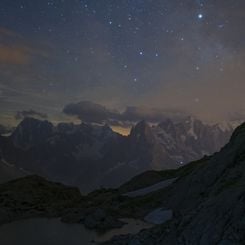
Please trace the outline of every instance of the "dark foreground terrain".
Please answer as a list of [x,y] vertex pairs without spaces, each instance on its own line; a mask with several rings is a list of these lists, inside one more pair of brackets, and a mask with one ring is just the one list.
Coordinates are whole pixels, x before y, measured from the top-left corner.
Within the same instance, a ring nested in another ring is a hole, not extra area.
[[[156,244],[217,244],[221,245],[232,244],[244,244],[245,236],[245,123],[235,130],[229,142],[220,152],[213,155],[191,163],[179,169],[163,171],[152,171],[146,172],[134,178],[117,189],[100,189],[85,196],[81,195],[78,189],[51,182],[37,176],[30,176],[11,181],[0,185],[0,220],[1,224],[32,217],[61,217],[62,222],[73,223],[82,223],[88,228],[103,231],[122,226],[121,218],[134,218],[145,219],[149,213],[157,209],[170,210],[173,214],[170,220],[143,231],[136,235],[123,235],[115,237],[104,244],[140,244],[145,245]],[[173,183],[164,187],[148,193],[129,197],[129,193],[158,183],[172,178]]]

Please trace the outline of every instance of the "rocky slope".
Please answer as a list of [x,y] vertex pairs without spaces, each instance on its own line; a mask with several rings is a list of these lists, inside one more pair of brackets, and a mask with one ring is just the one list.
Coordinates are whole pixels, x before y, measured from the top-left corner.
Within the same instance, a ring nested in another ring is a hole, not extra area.
[[164,224],[142,232],[135,236],[124,236],[116,237],[111,241],[105,244],[138,244],[147,245],[152,244],[156,245],[161,244],[217,244],[221,245],[228,244],[244,244],[245,236],[245,123],[235,130],[229,142],[220,152],[215,154],[211,157],[195,163],[187,173],[179,177],[172,185],[165,189],[149,196],[145,197],[143,207],[148,203],[154,203],[160,207],[173,211],[173,218]]
[[22,168],[32,173],[47,177],[48,179],[79,187],[83,191],[88,192],[101,186],[114,187],[118,186],[132,177],[144,171],[154,169],[156,170],[176,168],[187,162],[201,158],[205,154],[210,154],[216,151],[227,142],[232,130],[229,127],[224,130],[217,126],[208,126],[199,121],[192,118],[188,118],[181,122],[175,123],[168,120],[156,126],[150,126],[144,120],[133,127],[129,136],[125,137],[114,132],[107,126],[98,126],[86,124],[77,125],[62,123],[55,126],[47,121],[43,121],[31,118],[25,118],[18,126],[11,136],[7,137],[0,136],[0,155],[3,160],[15,165],[18,168]]

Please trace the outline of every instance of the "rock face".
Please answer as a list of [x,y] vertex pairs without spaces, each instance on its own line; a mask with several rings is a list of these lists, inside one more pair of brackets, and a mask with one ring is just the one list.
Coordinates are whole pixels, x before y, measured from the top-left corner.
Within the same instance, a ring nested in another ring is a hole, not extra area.
[[173,210],[173,218],[165,224],[160,226],[155,227],[150,230],[144,231],[135,236],[126,236],[116,237],[107,244],[130,244],[131,241],[137,241],[140,245],[152,244],[156,245],[161,244],[179,244],[183,245],[188,244],[221,244],[244,244],[245,236],[245,137],[245,123],[235,130],[229,142],[219,153],[215,153],[211,158],[201,160],[189,173],[183,175],[166,190],[157,194],[157,200],[153,200],[163,207]]
[[35,145],[39,144],[52,135],[53,127],[53,126],[50,122],[46,121],[41,121],[37,119],[31,118],[26,118],[19,124],[17,129],[15,130],[11,136],[11,140],[14,144],[16,146],[23,149],[27,149]]
[[110,127],[85,124],[78,125],[63,123],[53,126],[49,121],[43,121],[31,118],[25,118],[18,126],[11,136],[7,137],[0,136],[0,154],[1,158],[19,168],[23,168],[29,172],[43,176],[52,180],[75,186],[79,186],[82,191],[89,191],[97,188],[101,186],[112,187],[118,186],[132,177],[144,171],[152,169],[159,170],[176,168],[187,162],[201,158],[205,154],[210,154],[216,151],[227,142],[232,130],[231,128],[223,130],[216,126],[208,126],[197,120],[190,118],[178,123],[168,120],[156,126],[150,126],[144,120],[133,127],[130,135],[126,137],[113,132]]
[[205,155],[209,155],[219,150],[223,146],[227,143],[233,131],[232,127],[228,125],[225,129],[219,125],[207,125],[198,120],[191,117],[187,117],[186,119],[180,122],[175,123],[171,120],[167,120],[161,123],[157,126],[153,128],[155,134],[157,138],[160,143],[165,149],[169,156],[174,162],[182,164],[188,163],[188,162],[202,158]]

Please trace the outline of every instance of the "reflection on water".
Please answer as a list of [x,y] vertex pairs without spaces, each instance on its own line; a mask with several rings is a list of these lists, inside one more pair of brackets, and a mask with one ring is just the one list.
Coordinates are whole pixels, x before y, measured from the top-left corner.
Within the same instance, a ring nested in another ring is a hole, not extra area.
[[50,219],[41,218],[37,219],[33,219],[18,221],[8,224],[4,225],[0,227],[0,244],[3,245],[68,245],[90,245],[95,243],[92,241],[104,241],[109,240],[112,236],[122,234],[132,233],[136,233],[145,228],[150,228],[151,225],[143,222],[131,219],[124,219],[125,222],[129,222],[125,226],[119,229],[114,229],[110,231],[103,234],[98,234],[94,231],[88,230],[82,225],[78,224],[66,224],[59,221],[59,219]]
[[152,224],[146,223],[142,221],[138,220],[130,219],[121,219],[123,222],[128,223],[122,227],[123,228],[115,229],[114,229],[105,233],[101,235],[98,235],[96,241],[105,241],[111,239],[113,236],[118,235],[129,234],[127,233],[135,234],[139,232],[139,231],[143,229],[147,229],[153,226]]

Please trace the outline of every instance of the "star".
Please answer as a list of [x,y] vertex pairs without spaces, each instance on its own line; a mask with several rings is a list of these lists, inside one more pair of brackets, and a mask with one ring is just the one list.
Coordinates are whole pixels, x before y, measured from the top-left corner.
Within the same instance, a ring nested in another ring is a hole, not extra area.
[[[224,89],[228,89],[228,84],[235,77],[239,86],[235,88],[239,94],[244,86],[242,72],[244,64],[244,34],[242,27],[240,12],[243,6],[242,1],[233,1],[229,4],[224,1],[216,1],[194,0],[191,4],[184,0],[160,1],[124,1],[54,0],[40,1],[40,4],[25,4],[29,1],[8,1],[4,1],[0,9],[1,16],[0,33],[0,53],[2,48],[5,56],[0,58],[0,69],[6,66],[7,70],[0,74],[0,79],[8,81],[16,76],[16,80],[25,79],[27,88],[39,92],[39,86],[31,79],[34,73],[37,81],[43,81],[43,74],[48,77],[45,83],[47,94],[50,90],[62,97],[68,87],[75,98],[82,96],[87,96],[89,100],[107,101],[107,95],[113,91],[113,102],[122,108],[128,104],[127,100],[132,98],[131,104],[148,104],[147,98],[155,100],[149,102],[151,106],[162,107],[165,101],[160,89],[171,85],[171,94],[168,103],[182,106],[182,99],[185,106],[199,106],[195,102],[195,97],[200,97],[200,105],[207,106],[206,101],[201,98],[207,98],[205,93],[225,83]],[[31,63],[33,72],[26,72],[20,78],[14,73],[16,63],[23,69],[23,64]],[[198,81],[207,85],[200,95],[195,93]],[[134,87],[143,96],[139,98],[130,97]],[[188,102],[183,100],[188,92],[187,84],[193,93]],[[175,96],[175,90],[181,92],[184,96]],[[108,86],[108,91],[104,90],[100,91],[102,85]],[[117,93],[125,96],[125,100],[121,101]],[[9,18],[9,13],[14,13],[14,18]],[[67,85],[71,79],[71,87]],[[156,98],[152,95],[156,92]],[[63,103],[60,99],[57,103]]]
[[198,19],[203,19],[203,14],[199,13],[201,14],[198,14]]

